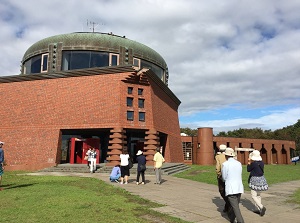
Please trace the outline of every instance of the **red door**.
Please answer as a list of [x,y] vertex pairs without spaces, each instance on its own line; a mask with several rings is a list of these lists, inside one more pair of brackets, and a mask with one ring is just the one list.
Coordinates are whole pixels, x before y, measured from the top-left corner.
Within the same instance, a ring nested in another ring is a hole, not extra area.
[[97,159],[96,163],[99,163],[100,159],[100,149],[99,151],[100,143],[100,139],[94,138],[83,139],[75,138],[71,138],[70,141],[70,164],[87,164],[87,162],[84,158],[89,148],[90,147],[94,147],[97,152]]
[[82,157],[83,161],[82,163],[87,164],[87,161],[85,160],[83,159],[84,157],[85,156],[87,151],[88,151],[89,147],[91,147],[95,148],[96,152],[97,152],[97,156],[96,161],[97,164],[100,163],[100,148],[99,150],[100,144],[100,139],[96,138],[89,138],[85,140],[83,144],[83,158]]

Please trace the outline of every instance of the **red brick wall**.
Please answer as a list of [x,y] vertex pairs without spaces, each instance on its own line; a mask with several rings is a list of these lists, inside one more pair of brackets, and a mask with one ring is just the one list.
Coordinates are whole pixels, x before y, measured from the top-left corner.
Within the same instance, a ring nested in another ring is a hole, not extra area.
[[[171,155],[170,151],[167,154],[166,160],[174,162],[183,161],[180,137],[177,109],[175,105],[163,91],[159,91],[159,87],[154,83],[155,92],[152,91],[152,86],[130,84],[123,82],[132,72],[124,73],[51,79],[5,83],[0,83],[0,101],[4,105],[0,111],[1,122],[0,135],[0,139],[5,142],[5,152],[8,169],[37,169],[55,165],[60,159],[60,129],[101,128],[112,128],[117,127],[143,129],[155,128],[157,131],[161,131],[169,135],[168,151],[171,148],[175,155]],[[138,87],[143,88],[145,101],[146,122],[138,122],[138,112],[136,112],[134,122],[127,121],[127,109],[126,105],[127,89],[128,86],[134,86],[134,110],[138,111],[137,92]],[[162,101],[159,97],[163,97]]]
[[[290,150],[296,148],[294,141],[280,140],[272,140],[256,139],[244,138],[222,137],[213,137],[213,142],[215,142],[217,146],[224,144],[234,149],[236,147],[247,148],[251,148],[251,142],[254,149],[261,151],[261,155],[265,164],[290,164]],[[201,159],[197,157],[197,143],[199,143],[199,137],[181,136],[181,140],[184,142],[193,142],[194,146],[193,147],[193,164],[198,164],[202,166]],[[242,151],[244,152],[239,151],[237,157],[238,160],[243,164],[247,164],[249,153],[248,151]],[[211,163],[215,161],[213,157],[201,157],[204,158],[209,158]],[[283,147],[284,149],[286,153],[283,153]]]
[[153,127],[158,131],[168,134],[167,139],[167,143],[164,154],[165,156],[166,162],[183,162],[184,160],[180,133],[180,129],[178,117],[178,111],[177,113],[178,106],[171,98],[167,96],[163,90],[156,85],[150,80],[151,85],[153,86],[151,94],[152,107],[153,113],[158,115],[153,116]]

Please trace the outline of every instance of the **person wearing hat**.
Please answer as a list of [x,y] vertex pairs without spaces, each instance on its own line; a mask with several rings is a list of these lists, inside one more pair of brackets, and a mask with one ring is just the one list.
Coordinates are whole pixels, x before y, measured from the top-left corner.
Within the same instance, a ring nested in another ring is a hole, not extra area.
[[247,169],[248,172],[250,172],[248,180],[249,186],[251,190],[251,195],[254,202],[258,210],[253,211],[263,217],[266,211],[266,208],[262,205],[261,198],[261,191],[265,191],[268,189],[268,185],[266,180],[264,176],[264,164],[260,155],[260,153],[258,150],[254,150],[253,152],[249,154]]
[[222,175],[221,171],[222,165],[226,160],[224,153],[225,149],[226,149],[226,145],[222,144],[219,147],[219,153],[218,151],[215,157],[216,163],[216,170],[218,186],[219,192],[221,196],[225,202],[225,206],[223,210],[223,212],[227,212],[228,211],[229,203],[227,198],[225,195],[225,183],[222,179]]
[[237,156],[232,148],[226,148],[224,154],[226,158],[226,160],[222,165],[222,178],[225,183],[225,195],[227,196],[230,206],[227,213],[230,220],[230,222],[235,222],[235,218],[238,223],[244,223],[244,220],[241,213],[239,206],[241,195],[244,191],[244,187],[242,181],[242,166],[240,162],[233,157]]
[[4,172],[4,151],[2,147],[3,147],[4,143],[5,142],[0,141],[0,190],[3,190],[2,185],[2,176]]
[[140,174],[142,176],[142,180],[141,184],[145,185],[145,179],[146,163],[146,159],[141,150],[138,150],[136,159],[138,164],[137,167],[137,173],[136,184],[139,185]]

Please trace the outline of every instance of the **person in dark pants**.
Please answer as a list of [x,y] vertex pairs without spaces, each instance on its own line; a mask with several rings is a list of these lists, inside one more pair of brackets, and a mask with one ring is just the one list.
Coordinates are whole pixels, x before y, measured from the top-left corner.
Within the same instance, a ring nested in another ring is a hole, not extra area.
[[230,206],[227,213],[231,223],[235,222],[235,218],[237,222],[238,223],[244,223],[244,220],[241,213],[239,206],[241,195],[244,191],[244,187],[242,181],[242,167],[241,163],[234,158],[236,155],[233,149],[231,148],[226,148],[224,153],[227,160],[223,163],[222,168],[222,177],[225,182],[225,194],[228,198],[228,200],[230,204]]
[[142,183],[140,184],[145,184],[145,177],[146,163],[146,159],[141,150],[139,150],[136,155],[137,155],[137,158],[136,159],[138,164],[137,167],[137,173],[136,184],[139,185],[140,174],[142,177]]
[[218,151],[215,157],[216,163],[216,170],[218,186],[219,192],[221,196],[225,202],[225,206],[223,210],[223,212],[227,212],[229,207],[229,204],[228,199],[225,195],[225,183],[222,178],[222,172],[221,174],[222,165],[226,160],[224,153],[225,149],[226,149],[226,145],[222,144],[219,147],[219,153]]
[[4,172],[4,151],[2,147],[4,144],[4,142],[0,141],[0,192],[1,191],[4,189],[1,187],[2,185],[2,176]]

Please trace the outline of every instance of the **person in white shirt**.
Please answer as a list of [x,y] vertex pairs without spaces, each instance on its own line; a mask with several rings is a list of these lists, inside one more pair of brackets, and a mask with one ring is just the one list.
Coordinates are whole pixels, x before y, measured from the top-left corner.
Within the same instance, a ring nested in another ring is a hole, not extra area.
[[244,191],[244,187],[242,181],[242,167],[241,163],[234,158],[236,155],[233,149],[231,148],[226,148],[224,153],[227,161],[225,161],[222,165],[222,179],[224,180],[225,184],[225,194],[228,198],[231,207],[229,207],[228,212],[228,216],[230,220],[230,222],[235,222],[235,218],[238,223],[244,223],[244,220],[241,213],[239,206],[241,195]]
[[88,157],[88,159],[90,162],[90,173],[94,173],[96,169],[96,167],[97,153],[95,149],[95,148],[91,147],[88,151],[87,153]]
[[130,157],[128,153],[127,149],[123,149],[122,155],[121,153],[120,156],[121,164],[120,162],[121,170],[121,180],[120,184],[128,184],[128,179],[130,175],[129,166],[129,161]]

